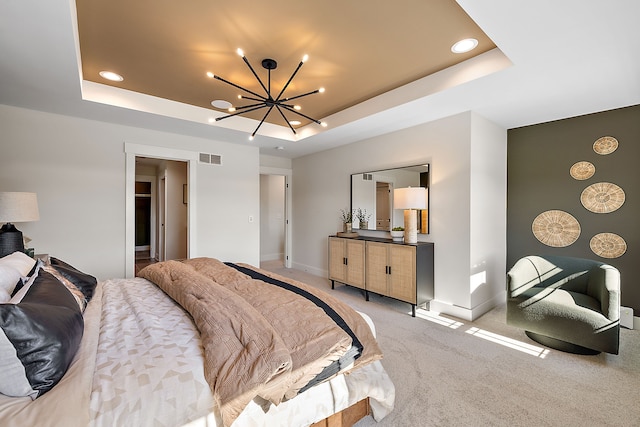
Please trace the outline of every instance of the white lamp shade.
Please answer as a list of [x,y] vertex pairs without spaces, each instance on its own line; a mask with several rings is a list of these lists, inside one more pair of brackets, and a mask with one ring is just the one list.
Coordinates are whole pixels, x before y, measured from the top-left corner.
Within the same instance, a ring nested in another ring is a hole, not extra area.
[[39,220],[39,214],[36,193],[20,192],[0,192],[0,223],[7,223],[36,221]]
[[426,188],[420,187],[409,187],[405,188],[400,188],[394,189],[394,209],[426,209],[427,206],[426,201],[427,195]]

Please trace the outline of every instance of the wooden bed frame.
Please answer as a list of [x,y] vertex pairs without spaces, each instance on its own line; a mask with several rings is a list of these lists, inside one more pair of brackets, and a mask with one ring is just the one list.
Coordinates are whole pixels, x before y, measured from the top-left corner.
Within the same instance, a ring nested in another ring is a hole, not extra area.
[[370,414],[369,399],[366,398],[343,410],[325,419],[311,425],[310,427],[352,427],[356,422]]

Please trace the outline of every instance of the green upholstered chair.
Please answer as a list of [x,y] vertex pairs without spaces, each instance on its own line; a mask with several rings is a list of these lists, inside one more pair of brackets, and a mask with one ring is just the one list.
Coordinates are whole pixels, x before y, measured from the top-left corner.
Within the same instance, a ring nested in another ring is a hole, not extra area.
[[507,324],[522,328],[531,339],[545,346],[568,352],[584,354],[596,354],[603,352],[618,354],[619,348],[620,284],[620,274],[616,268],[601,262],[586,259],[555,256],[527,256],[517,261],[507,275]]

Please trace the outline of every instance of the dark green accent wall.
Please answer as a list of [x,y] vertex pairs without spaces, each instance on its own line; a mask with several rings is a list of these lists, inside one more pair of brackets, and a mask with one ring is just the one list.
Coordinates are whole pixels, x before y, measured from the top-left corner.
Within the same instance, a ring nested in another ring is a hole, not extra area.
[[[623,306],[633,307],[635,316],[640,315],[640,105],[514,129],[508,131],[508,142],[507,239],[507,270],[520,258],[532,254],[558,255],[594,259],[613,265],[621,271],[621,302]],[[581,227],[581,234],[576,242],[566,247],[556,248],[545,245],[538,241],[532,231],[532,221],[542,212],[554,209],[568,212],[577,219]],[[619,186],[625,191],[625,203],[616,211],[609,213],[594,213],[584,208],[580,200],[581,193],[588,186],[598,182],[609,182]],[[592,252],[589,243],[593,236],[604,232],[615,233],[625,239],[627,246],[627,252],[619,258],[608,259],[600,257]],[[579,161],[589,161],[595,166],[595,174],[591,178],[581,181],[574,179],[569,172],[572,165]],[[614,136],[619,142],[619,148],[609,155],[599,155],[593,149],[594,141],[603,136]]]

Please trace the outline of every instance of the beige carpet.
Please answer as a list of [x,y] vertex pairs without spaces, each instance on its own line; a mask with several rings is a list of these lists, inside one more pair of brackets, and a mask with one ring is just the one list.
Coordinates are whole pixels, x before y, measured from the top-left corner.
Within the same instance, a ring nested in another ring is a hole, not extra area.
[[284,269],[279,262],[267,262],[262,267],[320,288],[343,300],[358,310],[369,314],[376,324],[378,340],[385,354],[383,363],[396,387],[396,406],[394,411],[378,424],[370,416],[357,423],[356,427],[391,426],[640,426],[640,331],[622,329],[620,355],[581,356],[546,349],[528,338],[523,331],[506,325],[504,306],[495,309],[473,322],[468,322],[448,316],[438,316],[420,309],[417,318],[411,318],[408,304],[374,295],[366,302],[362,291],[338,283],[331,291],[330,281],[298,270]]

